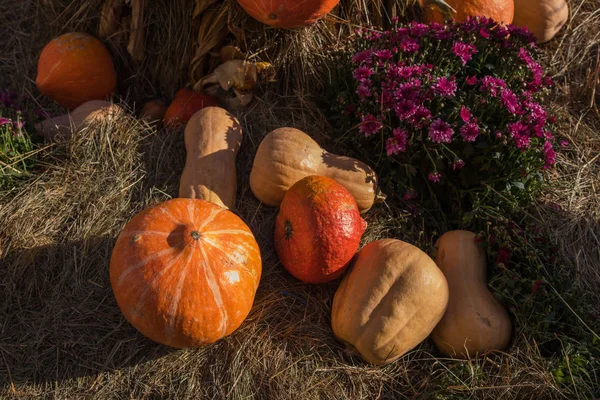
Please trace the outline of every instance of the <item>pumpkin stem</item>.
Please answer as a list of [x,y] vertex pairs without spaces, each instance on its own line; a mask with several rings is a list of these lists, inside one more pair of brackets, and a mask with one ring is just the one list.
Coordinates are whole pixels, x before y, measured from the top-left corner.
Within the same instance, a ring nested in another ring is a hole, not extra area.
[[194,231],[190,232],[192,233],[190,234],[193,239],[197,241],[198,240],[200,239],[201,235],[199,232],[194,230]]

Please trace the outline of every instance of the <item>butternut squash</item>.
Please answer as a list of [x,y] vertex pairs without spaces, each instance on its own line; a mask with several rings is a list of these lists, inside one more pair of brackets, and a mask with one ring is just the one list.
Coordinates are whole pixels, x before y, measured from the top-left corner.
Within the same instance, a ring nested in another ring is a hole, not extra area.
[[233,115],[219,107],[206,107],[196,112],[190,119],[185,128],[185,145],[187,153],[185,166],[180,180],[179,197],[203,199],[229,209],[234,209],[237,190],[237,184],[235,160],[241,144],[242,136],[241,125]]
[[486,271],[485,252],[475,241],[475,233],[458,230],[448,232],[441,236],[436,244],[437,249],[435,260],[438,266],[445,276],[449,286],[450,294],[447,311],[432,333],[432,339],[441,352],[447,355],[459,358],[466,358],[494,350],[502,350],[506,348],[510,340],[512,329],[511,321],[507,311],[493,295],[489,290],[486,283]]
[[48,141],[52,141],[58,135],[70,136],[73,132],[84,128],[95,122],[112,118],[114,119],[122,117],[125,113],[121,107],[108,101],[100,100],[91,100],[82,104],[69,113],[64,115],[47,119],[36,125],[36,130]]
[[358,252],[354,264],[344,278],[334,297],[332,313],[332,326],[335,336],[346,343],[350,349],[359,353],[366,362],[378,365],[384,365],[394,361],[426,339],[444,314],[448,300],[448,287],[445,277],[430,257],[418,248],[402,241],[393,239],[384,239],[369,243]]
[[276,129],[268,134],[260,144],[256,154],[250,176],[250,187],[255,196],[263,203],[269,206],[275,207],[279,206],[287,190],[298,181],[310,175],[317,175],[326,176],[335,180],[343,186],[352,194],[356,201],[360,212],[363,213],[370,209],[376,200],[380,200],[385,197],[377,194],[377,177],[374,171],[364,163],[353,158],[335,155],[324,150],[310,136],[295,128],[284,127]]
[[569,8],[566,0],[515,0],[515,8],[513,24],[522,27],[527,27],[536,37],[536,43],[546,43],[553,38],[567,21],[569,16]]

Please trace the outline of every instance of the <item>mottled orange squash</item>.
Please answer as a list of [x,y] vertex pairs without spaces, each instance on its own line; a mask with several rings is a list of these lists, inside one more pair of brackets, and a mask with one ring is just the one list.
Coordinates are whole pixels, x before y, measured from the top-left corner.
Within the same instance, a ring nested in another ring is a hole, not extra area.
[[261,275],[262,267],[259,247],[251,231],[241,219],[231,212],[208,201],[197,199],[172,199],[141,211],[128,222],[118,237],[110,262],[110,281],[118,304],[126,319],[144,335],[157,342],[177,348],[192,348],[212,343],[230,334],[238,328],[247,316],[252,306]]

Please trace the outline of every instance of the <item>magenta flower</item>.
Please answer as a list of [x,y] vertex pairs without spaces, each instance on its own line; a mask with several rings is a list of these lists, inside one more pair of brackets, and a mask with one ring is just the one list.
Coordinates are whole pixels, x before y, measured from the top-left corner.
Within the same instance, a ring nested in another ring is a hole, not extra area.
[[568,141],[563,139],[564,140],[561,140],[560,145],[562,148],[563,146],[563,148],[568,146],[569,144],[569,142]]
[[446,77],[440,77],[432,86],[433,91],[441,97],[454,97],[457,87],[455,80],[451,80]]
[[463,140],[463,141],[468,142],[475,142],[480,133],[480,127],[475,123],[470,123],[472,122],[468,123],[467,123],[460,128],[460,133]]
[[408,134],[406,131],[396,127],[393,131],[393,137],[386,139],[386,147],[387,155],[397,154],[399,152],[405,152],[408,140]]
[[410,190],[409,188],[403,196],[403,200],[407,201],[415,199],[418,197],[418,192],[414,189],[411,188]]
[[374,74],[374,72],[372,68],[368,66],[364,65],[361,65],[361,66],[356,69],[355,69],[353,77],[357,80],[359,81],[363,81],[367,79],[372,75]]
[[430,29],[428,25],[422,23],[412,22],[410,24],[410,35],[416,38],[418,38],[428,34]]
[[489,92],[493,97],[497,96],[499,90],[506,87],[506,83],[503,79],[493,77],[488,75],[482,78],[481,83],[482,83],[481,90]]
[[470,121],[472,117],[471,111],[466,107],[463,105],[460,110],[459,114],[461,119],[466,123],[470,122]]
[[0,126],[11,124],[13,122],[9,119],[4,117],[0,117]]
[[375,52],[375,56],[381,60],[381,61],[385,61],[389,60],[393,57],[393,53],[390,51],[392,50],[384,49],[383,50],[379,50]]
[[461,169],[465,166],[465,162],[463,160],[459,159],[457,160],[455,160],[452,165],[452,169],[455,170]]
[[435,143],[451,143],[454,131],[450,125],[446,122],[438,118],[430,125],[428,135],[431,140]]
[[408,37],[404,37],[401,41],[399,46],[402,51],[409,53],[414,53],[419,50],[420,46],[417,39],[412,38]]
[[455,55],[461,59],[463,67],[467,62],[471,60],[473,55],[478,52],[476,47],[474,45],[463,42],[457,41],[453,45],[451,50]]
[[433,182],[436,183],[440,182],[441,174],[438,172],[437,171],[429,173],[428,177],[428,181],[429,180]]
[[465,79],[465,81],[467,84],[468,85],[473,86],[477,84],[478,82],[478,80],[476,76],[470,76]]
[[362,51],[355,54],[352,59],[352,62],[357,63],[364,63],[368,61],[371,62],[372,60],[373,51],[372,49],[369,49]]
[[362,133],[367,137],[374,134],[380,130],[383,126],[381,122],[376,117],[371,114],[368,114],[363,117],[360,125],[359,130]]
[[371,88],[365,82],[361,82],[356,92],[360,97],[362,102],[364,102],[366,97],[370,97],[372,93],[371,92]]
[[549,141],[545,141],[543,146],[543,150],[545,162],[545,168],[548,168],[554,165],[556,161],[556,154],[551,143]]
[[422,128],[427,125],[432,115],[430,110],[423,106],[419,106],[416,111],[411,117],[408,121],[417,129]]
[[396,105],[395,110],[396,115],[402,120],[406,120],[415,114],[417,110],[417,106],[412,101],[408,100],[402,100]]
[[530,146],[531,141],[531,137],[529,135],[521,133],[518,133],[513,136],[513,139],[517,148],[522,149],[528,149]]
[[517,98],[515,94],[509,89],[502,89],[500,96],[502,101],[504,105],[511,114],[517,115],[522,113],[522,111]]

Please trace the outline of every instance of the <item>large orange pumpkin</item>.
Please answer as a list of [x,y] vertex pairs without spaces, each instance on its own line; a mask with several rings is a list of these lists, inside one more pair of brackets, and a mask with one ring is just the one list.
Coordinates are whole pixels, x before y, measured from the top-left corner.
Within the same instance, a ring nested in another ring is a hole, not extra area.
[[164,115],[164,125],[167,127],[175,127],[185,125],[196,112],[206,107],[219,106],[218,101],[215,97],[198,92],[187,88],[183,88],[178,91],[174,99],[168,107]]
[[280,28],[295,28],[305,26],[315,22],[331,11],[339,2],[339,0],[238,0],[238,2],[250,16],[267,25]]
[[355,200],[348,190],[331,178],[313,175],[302,179],[290,187],[284,197],[276,220],[275,235],[275,247],[282,264],[296,278],[309,283],[322,283],[332,281],[341,275],[358,248],[361,237],[366,228],[366,223],[361,217]]
[[75,32],[62,35],[49,42],[43,49],[38,62],[36,85],[42,94],[56,101],[62,106],[72,110],[84,103],[91,100],[103,100],[114,91],[116,84],[116,75],[112,59],[108,51],[101,41],[88,34]]
[[113,251],[110,263],[110,281],[118,304],[126,319],[144,335],[157,342],[178,348],[191,348],[212,343],[230,334],[239,327],[251,309],[262,272],[260,251],[253,235],[245,223],[233,213],[208,201],[197,199],[173,199],[143,210],[128,223],[120,234]]
[[[450,15],[456,20],[464,22],[471,16],[482,16],[493,19],[494,21],[505,24],[509,24],[513,21],[515,5],[513,0],[445,0],[447,4],[457,12]],[[425,21],[443,23],[444,18],[435,0],[419,0],[419,4],[423,8]]]

